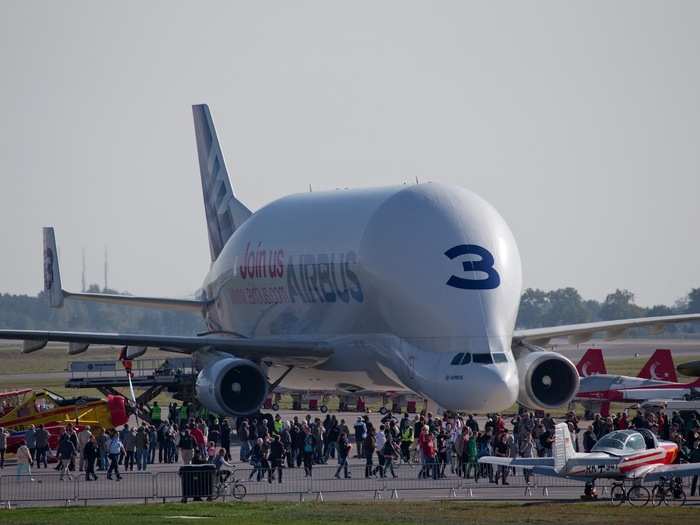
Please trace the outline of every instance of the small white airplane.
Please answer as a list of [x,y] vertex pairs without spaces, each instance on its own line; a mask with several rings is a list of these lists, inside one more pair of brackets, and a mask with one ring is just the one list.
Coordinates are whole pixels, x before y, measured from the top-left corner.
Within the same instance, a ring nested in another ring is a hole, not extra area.
[[70,355],[86,351],[90,345],[126,345],[129,359],[141,355],[150,347],[192,355],[197,368],[196,397],[213,412],[223,415],[242,415],[257,412],[269,393],[280,385],[289,389],[414,393],[449,411],[498,412],[518,401],[528,407],[548,409],[567,404],[578,391],[579,377],[575,366],[565,356],[539,348],[555,336],[581,343],[600,331],[613,338],[634,327],[649,327],[658,332],[667,324],[700,320],[700,314],[635,319],[524,330],[514,329],[522,288],[520,255],[511,231],[497,211],[484,200],[463,188],[433,183],[378,188],[305,193],[283,197],[253,213],[235,197],[208,107],[196,104],[193,113],[212,265],[195,300],[65,292],[62,288],[53,228],[44,228],[44,287],[52,307],[60,307],[65,299],[99,301],[133,306],[178,309],[201,313],[208,327],[207,333],[180,336],[58,331],[0,330],[0,339],[24,340],[23,352],[39,351],[50,341],[67,342]]
[[596,444],[590,453],[577,453],[574,448],[572,438],[566,423],[558,423],[555,428],[555,438],[552,448],[552,458],[511,458],[492,456],[486,456],[479,459],[479,463],[508,467],[529,469],[536,474],[582,480],[586,481],[584,496],[591,497],[595,495],[594,483],[597,479],[608,478],[623,482],[628,480],[634,484],[626,493],[621,483],[610,495],[615,502],[650,499],[648,490],[640,486],[642,481],[651,481],[700,474],[700,464],[674,464],[679,454],[678,446],[675,442],[661,441],[648,429],[614,431],[603,436]]

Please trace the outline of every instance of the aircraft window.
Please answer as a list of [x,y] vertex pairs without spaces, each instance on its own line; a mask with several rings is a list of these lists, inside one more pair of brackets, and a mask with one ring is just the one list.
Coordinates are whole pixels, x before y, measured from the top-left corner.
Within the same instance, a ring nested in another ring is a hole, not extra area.
[[471,353],[468,352],[464,354],[464,356],[461,361],[461,365],[465,365],[471,363],[472,359]]
[[606,435],[598,441],[592,450],[595,451],[606,448],[611,449],[623,449],[627,438],[627,433],[617,431],[619,432],[613,432]]
[[645,441],[641,434],[635,433],[630,436],[625,445],[626,448],[634,450],[645,450],[646,446]]
[[491,354],[489,353],[478,353],[473,354],[473,362],[479,364],[493,364],[493,359]]
[[451,364],[452,365],[459,365],[461,362],[464,354],[463,353],[459,353],[452,359]]
[[507,357],[505,353],[497,353],[493,354],[493,359],[495,363],[504,363],[508,361]]

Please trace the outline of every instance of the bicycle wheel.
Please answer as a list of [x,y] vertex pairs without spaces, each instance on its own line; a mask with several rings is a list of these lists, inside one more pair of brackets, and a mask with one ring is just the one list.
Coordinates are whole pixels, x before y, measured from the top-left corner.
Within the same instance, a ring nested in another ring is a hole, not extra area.
[[618,506],[622,504],[626,499],[626,493],[624,487],[620,484],[615,484],[611,487],[610,496],[612,505]]
[[644,506],[648,504],[650,500],[650,492],[646,487],[642,486],[633,486],[628,490],[627,495],[627,499],[631,505],[636,506]]
[[233,487],[233,491],[232,494],[235,499],[240,500],[244,499],[246,495],[247,491],[246,486],[240,483],[235,483]]
[[661,485],[654,485],[652,492],[652,504],[655,506],[660,506],[664,502],[666,494],[665,488]]
[[676,492],[672,491],[669,491],[666,493],[664,501],[667,505],[677,507],[683,506],[686,502],[686,496],[685,491],[681,490]]

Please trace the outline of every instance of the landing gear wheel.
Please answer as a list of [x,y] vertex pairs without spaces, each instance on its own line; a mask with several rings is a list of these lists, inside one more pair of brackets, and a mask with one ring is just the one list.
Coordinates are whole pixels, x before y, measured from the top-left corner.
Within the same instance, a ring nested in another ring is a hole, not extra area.
[[279,412],[279,404],[275,403],[274,402],[271,406],[272,410],[277,412],[278,410]]
[[586,482],[584,490],[584,494],[581,497],[582,500],[597,500],[598,496],[593,482]]
[[325,414],[326,413],[328,412],[328,407],[324,404],[322,404],[319,409],[320,409],[320,412]]
[[623,484],[613,484],[611,488],[610,494],[611,504],[615,506],[619,506],[626,501],[626,493]]
[[651,496],[649,491],[646,487],[642,486],[633,486],[628,490],[627,494],[627,498],[630,504],[634,506],[645,506],[649,503]]

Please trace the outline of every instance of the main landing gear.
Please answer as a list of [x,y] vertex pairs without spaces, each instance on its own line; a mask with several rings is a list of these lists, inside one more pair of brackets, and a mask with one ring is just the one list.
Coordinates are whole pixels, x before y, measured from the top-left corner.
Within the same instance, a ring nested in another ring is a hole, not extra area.
[[589,501],[593,501],[598,499],[598,495],[595,486],[595,479],[587,481],[584,488],[584,493],[581,497],[582,500]]

